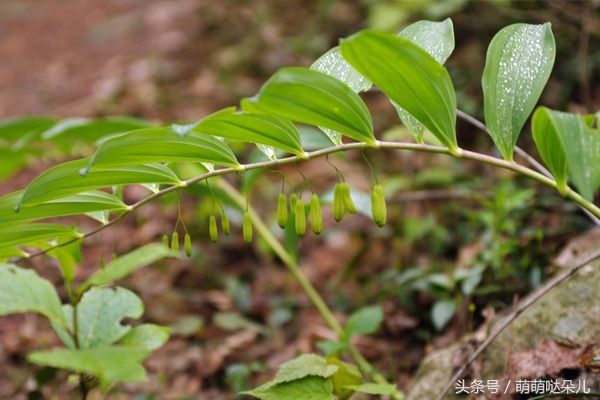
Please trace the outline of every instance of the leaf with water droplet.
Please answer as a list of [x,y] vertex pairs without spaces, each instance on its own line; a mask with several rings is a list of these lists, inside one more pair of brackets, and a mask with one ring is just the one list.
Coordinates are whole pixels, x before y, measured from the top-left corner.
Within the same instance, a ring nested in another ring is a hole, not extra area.
[[484,96],[484,108],[486,124],[491,137],[505,159],[512,160],[514,148],[521,130],[536,104],[550,75],[555,60],[555,43],[550,24],[550,22],[542,25],[514,24],[503,29],[495,35],[488,48],[485,68],[483,73],[482,84]]
[[[444,64],[453,51],[455,44],[452,19],[448,18],[443,21],[437,22],[423,20],[413,23],[401,31],[399,35],[407,38],[429,53],[439,64]],[[418,143],[423,143],[424,130],[425,128],[418,120],[396,103],[392,102],[398,113],[399,117]]]

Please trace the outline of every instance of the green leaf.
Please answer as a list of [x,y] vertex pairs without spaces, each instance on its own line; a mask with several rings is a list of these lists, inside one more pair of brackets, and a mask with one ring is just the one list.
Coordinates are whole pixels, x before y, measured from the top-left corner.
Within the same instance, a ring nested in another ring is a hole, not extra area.
[[[372,83],[357,71],[342,57],[340,48],[336,46],[317,59],[310,67],[310,69],[324,73],[339,80],[344,83],[356,93],[366,91],[372,87]],[[320,128],[330,139],[336,145],[342,144],[342,134],[336,131],[326,128]]]
[[113,167],[96,167],[85,176],[81,176],[80,171],[88,165],[89,159],[82,159],[64,163],[54,166],[37,177],[29,184],[23,193],[20,206],[23,207],[37,204],[51,200],[76,194],[94,189],[98,189],[118,185],[152,183],[160,183],[177,184],[181,182],[177,176],[167,167],[159,164]]
[[166,257],[176,256],[176,254],[161,244],[150,244],[139,248],[115,259],[103,268],[97,271],[84,281],[78,289],[79,294],[84,291],[93,286],[99,286],[106,285],[123,278],[140,268]]
[[55,125],[57,121],[56,119],[45,117],[20,117],[8,120],[1,124],[0,125],[0,140],[14,141],[19,140],[24,140],[28,141],[39,138],[40,134]]
[[31,245],[38,248],[38,242],[50,240],[56,240],[69,239],[77,237],[82,237],[80,233],[71,228],[56,224],[45,224],[40,223],[36,224],[27,224],[0,228],[0,249],[3,249],[21,245]]
[[346,386],[346,388],[355,392],[365,393],[372,395],[389,396],[397,393],[397,389],[395,385],[391,384],[367,383],[357,385],[352,385]]
[[114,289],[108,288],[93,288],[85,292],[77,306],[78,340],[80,348],[92,348],[112,344],[121,339],[130,331],[132,327],[122,325],[121,321],[125,318],[139,318],[143,312],[143,303],[132,291],[118,287]]
[[204,118],[195,125],[192,129],[196,133],[206,134],[228,138],[241,141],[266,145],[281,149],[297,155],[303,156],[305,153],[302,147],[298,130],[289,120],[266,114],[241,112],[235,112],[235,108],[231,107],[215,113]]
[[[454,49],[454,34],[452,20],[449,18],[441,22],[435,22],[423,20],[413,23],[401,31],[399,35],[404,37],[416,44],[428,53],[440,64],[444,64]],[[418,143],[423,143],[424,127],[420,122],[409,113],[397,104],[393,103],[396,108],[401,120],[411,133]]]
[[555,44],[550,22],[542,25],[514,24],[504,28],[495,35],[488,48],[482,83],[484,98],[484,110],[486,124],[491,137],[505,159],[512,160],[514,148],[521,130],[539,98],[550,75],[555,60]]
[[331,377],[334,389],[334,394],[341,400],[346,400],[354,394],[354,391],[347,389],[348,386],[356,385],[360,385],[362,378],[360,370],[353,365],[343,362],[336,358],[328,358],[327,362],[332,365],[336,365],[338,367],[338,371]]
[[456,95],[449,75],[446,69],[424,50],[409,39],[385,33],[366,30],[358,33],[343,41],[341,47],[344,58],[357,70],[377,85],[395,103],[411,114],[437,137],[452,153],[458,153],[455,128],[456,118]]
[[105,136],[149,127],[150,123],[144,120],[130,117],[109,117],[101,119],[71,118],[63,120],[45,131],[41,134],[41,138],[45,140],[60,140],[62,141],[75,139],[93,142]]
[[436,302],[433,307],[431,313],[432,320],[434,325],[437,330],[441,330],[450,320],[454,315],[456,311],[456,302],[452,299],[444,299]]
[[358,335],[367,335],[376,332],[379,328],[384,318],[383,312],[380,306],[368,306],[360,309],[351,315],[346,323],[344,331],[344,336],[348,339],[353,336]]
[[23,191],[19,191],[11,193],[0,198],[0,226],[6,226],[31,221],[62,216],[73,215],[96,211],[124,211],[128,209],[128,206],[115,196],[105,192],[97,191],[86,192],[53,200],[30,207],[21,207],[18,213],[14,211],[20,204]]
[[166,128],[153,128],[137,130],[110,138],[103,142],[89,161],[88,170],[93,170],[98,167],[105,166],[115,166],[132,165],[159,162],[207,162],[212,164],[238,168],[239,164],[230,148],[223,142],[211,136],[195,134],[186,129],[180,131],[172,127]]
[[153,324],[142,324],[131,329],[118,343],[119,345],[137,347],[143,348],[152,351],[157,349],[163,345],[169,339],[170,328]]
[[263,400],[334,400],[333,391],[333,385],[330,379],[327,379],[313,376],[309,376],[302,379],[275,385],[264,385],[253,390],[241,393]]
[[134,382],[146,380],[146,373],[140,362],[149,355],[148,349],[126,346],[103,346],[91,349],[57,349],[46,351],[33,352],[27,357],[30,362],[40,365],[66,369],[95,376],[99,379],[102,390],[107,391],[115,382]]
[[339,46],[336,46],[328,51],[316,60],[310,67],[310,69],[316,70],[338,79],[349,87],[356,93],[369,90],[372,86],[371,82],[352,67],[342,56]]
[[562,139],[561,131],[570,130],[576,130],[583,134],[578,117],[572,114],[555,111],[549,109],[545,107],[539,107],[535,112],[532,119],[532,132],[535,143],[540,154],[544,162],[556,180],[558,189],[563,194],[567,188],[568,169],[567,158],[564,145]]
[[337,372],[338,368],[337,366],[328,364],[325,359],[314,354],[304,354],[281,365],[275,378],[270,384],[277,384],[301,379],[310,376],[316,376],[324,378],[329,378]]
[[533,136],[541,156],[557,181],[558,189],[563,193],[566,189],[566,178],[567,172],[580,193],[588,200],[593,200],[594,195],[600,186],[600,129],[591,127],[591,118],[563,112],[556,111],[541,107],[535,112],[532,126]]
[[334,130],[356,140],[375,145],[376,141],[373,132],[371,117],[366,106],[359,96],[342,82],[323,73],[305,68],[293,67],[287,67],[279,70],[266,82],[256,96],[242,101],[242,108],[246,111],[258,111],[276,115],[291,120]]
[[65,326],[66,322],[63,316],[60,300],[56,291],[52,284],[48,281],[40,277],[35,271],[21,268],[11,264],[0,264],[0,315],[6,315],[18,313],[34,312],[43,315],[55,323],[60,326]]

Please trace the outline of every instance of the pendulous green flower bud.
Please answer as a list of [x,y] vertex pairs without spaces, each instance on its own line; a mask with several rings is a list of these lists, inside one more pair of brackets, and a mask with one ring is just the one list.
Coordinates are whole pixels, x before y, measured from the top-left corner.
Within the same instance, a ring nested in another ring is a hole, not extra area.
[[169,245],[169,239],[167,235],[165,234],[163,234],[162,237],[162,242],[163,246],[167,247],[168,249]]
[[295,230],[297,235],[302,236],[306,233],[306,224],[305,205],[302,199],[298,198],[295,205]]
[[323,226],[323,219],[321,210],[321,206],[319,198],[316,194],[311,195],[310,208],[310,214],[311,226],[314,233],[318,235],[322,232]]
[[286,196],[283,192],[279,194],[277,208],[277,222],[280,228],[284,229],[286,226],[288,219],[288,215],[287,200]]
[[333,203],[333,214],[334,218],[338,223],[343,217],[345,212],[345,208],[344,203],[341,186],[340,182],[334,186]]
[[344,205],[350,214],[355,214],[357,211],[356,207],[351,196],[350,187],[348,183],[347,182],[343,182],[339,185],[341,185],[342,195]]
[[187,257],[191,257],[192,253],[192,248],[191,237],[187,231],[184,237],[184,247],[185,253]]
[[244,214],[243,221],[243,240],[249,243],[252,242],[253,230],[252,220],[250,215],[248,211],[247,210]]
[[222,211],[221,216],[221,224],[222,230],[224,235],[229,235],[230,233],[230,225],[228,217],[226,213]]
[[218,238],[218,230],[217,226],[216,217],[212,214],[209,219],[209,233],[210,239],[212,242],[216,242]]
[[374,186],[371,195],[372,209],[372,213],[373,219],[380,227],[384,226],[387,220],[387,209],[382,186],[378,184]]
[[179,237],[177,232],[173,232],[171,239],[171,249],[174,251],[179,251]]

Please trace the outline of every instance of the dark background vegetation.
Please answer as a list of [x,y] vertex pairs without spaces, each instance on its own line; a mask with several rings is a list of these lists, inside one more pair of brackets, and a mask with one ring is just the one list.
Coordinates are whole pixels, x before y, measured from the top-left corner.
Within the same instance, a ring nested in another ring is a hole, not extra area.
[[[394,32],[416,20],[453,18],[457,47],[447,64],[457,90],[459,108],[483,120],[481,78],[487,45],[497,31],[511,22],[551,23],[557,42],[557,62],[540,103],[553,108],[578,112],[592,112],[600,109],[600,18],[598,1],[528,1],[230,0],[3,0],[0,4],[0,118],[34,114],[68,117],[79,116],[132,115],[163,123],[192,121],[253,94],[274,71],[285,65],[308,65],[340,39],[367,26]],[[342,318],[362,305],[380,304],[386,313],[385,324],[376,336],[360,339],[357,345],[367,358],[406,388],[423,356],[432,350],[456,341],[542,283],[556,268],[555,256],[569,239],[592,226],[588,219],[554,193],[508,173],[445,157],[388,151],[367,153],[385,186],[396,191],[389,203],[389,224],[382,230],[361,214],[336,224],[327,216],[325,232],[318,238],[310,235],[298,242],[301,266]],[[207,242],[207,220],[210,206],[202,197],[182,196],[183,216],[194,237],[195,254],[191,260],[159,265],[138,272],[125,283],[146,301],[146,320],[173,326],[173,338],[147,362],[151,380],[145,384],[125,385],[113,398],[230,399],[239,391],[267,379],[277,365],[299,353],[316,351],[316,343],[333,336],[289,275],[259,241],[253,247],[243,243],[239,232],[212,245]],[[73,384],[47,378],[23,360],[28,351],[58,343],[48,326],[33,315],[0,319],[0,398],[23,398],[39,386],[50,399],[76,395]],[[121,253],[158,238],[173,227],[177,213],[175,198],[144,208],[109,230],[85,243],[81,279],[115,251]],[[365,95],[373,115],[378,137],[410,139],[385,98],[376,92]],[[252,194],[253,203],[268,221],[273,221],[279,177],[269,173],[258,176]],[[369,187],[369,170],[358,153],[333,160],[356,190],[366,192]],[[320,193],[331,190],[336,173],[320,159],[300,165],[303,172]],[[0,195],[22,187],[40,171],[59,161],[51,156],[0,182]],[[463,147],[485,152],[494,151],[486,134],[458,121],[459,141]],[[431,318],[430,307],[439,302],[456,304],[456,311],[447,322]],[[58,283],[60,276],[50,260],[34,265]],[[524,134],[519,144],[535,153],[529,134]],[[284,171],[296,185],[302,183],[298,173],[292,168]],[[251,148],[240,148],[243,160],[254,156]],[[296,239],[287,237],[287,244],[294,247]]]

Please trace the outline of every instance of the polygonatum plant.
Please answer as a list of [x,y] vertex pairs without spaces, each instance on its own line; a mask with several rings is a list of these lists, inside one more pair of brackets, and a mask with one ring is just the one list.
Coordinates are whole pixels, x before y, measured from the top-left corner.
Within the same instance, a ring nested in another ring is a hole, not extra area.
[[[274,380],[246,393],[260,399],[346,399],[358,392],[389,395],[397,400],[402,395],[354,349],[351,337],[375,332],[384,317],[379,307],[368,307],[353,314],[343,328],[287,250],[248,202],[251,170],[266,170],[346,151],[406,150],[447,155],[472,160],[512,171],[555,189],[598,221],[600,210],[592,201],[600,185],[600,115],[580,115],[539,107],[533,114],[531,129],[539,154],[548,169],[532,161],[526,153],[521,164],[514,158],[518,138],[536,106],[553,68],[556,44],[550,25],[515,24],[502,29],[489,44],[482,82],[486,128],[501,157],[460,149],[456,133],[457,108],[455,88],[445,63],[454,49],[453,25],[449,19],[441,22],[420,21],[395,34],[365,29],[343,40],[308,67],[284,67],[267,80],[255,96],[241,100],[240,107],[226,108],[186,125],[155,126],[145,121],[123,117],[94,120],[75,118],[61,121],[44,117],[17,118],[0,125],[0,175],[5,177],[37,157],[57,159],[77,153],[79,158],[58,164],[41,173],[21,190],[0,196],[0,315],[33,312],[48,318],[65,347],[31,353],[29,361],[94,377],[105,391],[117,382],[141,380],[145,375],[141,362],[167,339],[167,329],[152,324],[122,325],[123,318],[141,318],[144,304],[128,289],[110,286],[139,267],[178,253],[180,242],[178,227],[158,245],[148,245],[116,259],[78,285],[74,282],[79,246],[86,238],[110,227],[125,215],[166,194],[207,186],[214,205],[209,224],[210,240],[218,240],[218,217],[223,234],[231,232],[227,213],[210,186],[227,196],[243,216],[243,237],[249,243],[259,235],[294,276],[337,337],[318,346],[327,358],[307,354],[282,365]],[[348,183],[336,168],[338,179],[332,196],[320,195],[308,184],[309,198],[301,192],[285,192],[285,177],[277,204],[277,224],[283,228],[292,223],[298,236],[307,233],[307,217],[316,235],[324,229],[320,202],[332,202],[335,221],[366,208],[378,225],[388,224],[385,185],[375,177],[366,207],[355,203]],[[416,142],[378,140],[370,113],[360,94],[376,86],[397,109],[399,117],[414,137]],[[53,285],[33,271],[16,265],[24,260],[44,255],[59,261],[68,299],[64,304]],[[264,153],[265,158],[243,163],[230,145],[234,142],[250,143]],[[56,218],[76,215],[92,218],[100,223],[98,228],[84,233],[70,223],[56,222]],[[124,201],[123,186],[140,185],[149,191],[147,197],[129,204]],[[325,133],[317,148],[310,146],[299,127],[311,126]],[[217,177],[227,174],[241,175],[245,196]],[[183,222],[185,252],[190,256],[193,245]],[[445,324],[447,312],[437,312],[439,324]],[[357,366],[340,360],[348,354]]]

